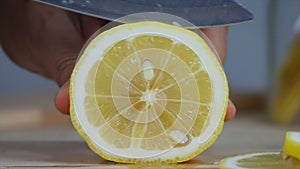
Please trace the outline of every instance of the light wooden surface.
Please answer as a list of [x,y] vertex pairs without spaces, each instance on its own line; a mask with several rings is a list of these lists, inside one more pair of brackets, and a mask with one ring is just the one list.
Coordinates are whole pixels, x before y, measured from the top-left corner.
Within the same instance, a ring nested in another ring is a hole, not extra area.
[[[68,167],[72,168],[81,167],[104,168],[138,168],[145,165],[138,165],[118,164],[104,160],[96,155],[88,148],[84,142],[73,141],[59,142],[52,141],[50,142],[0,142],[0,167],[19,168],[37,168],[41,167],[45,168],[49,167],[64,168]],[[169,165],[164,165],[159,167],[166,168],[217,168],[218,162],[223,158],[242,153],[260,151],[271,151],[280,149],[280,145],[270,144],[227,144],[217,143],[200,155],[193,159],[185,163]],[[146,166],[149,168],[156,168],[159,166]]]
[[[64,168],[68,167],[72,168],[79,167],[106,168],[138,168],[145,165],[138,165],[118,164],[104,160],[92,152],[83,142],[71,141],[65,142],[0,142],[0,149],[1,153],[0,158],[0,166],[5,167],[14,168],[27,167],[25,168],[36,167],[51,167]],[[159,167],[166,168],[217,168],[218,162],[223,158],[232,155],[248,152],[257,151],[278,150],[279,146],[274,144],[249,144],[245,145],[241,144],[220,144],[220,143],[213,146],[204,153],[185,163],[169,165],[163,165]],[[155,168],[159,166],[146,166],[149,168]]]
[[264,116],[259,114],[241,113],[232,121],[225,124],[223,131],[216,143],[206,151],[192,160],[186,163],[169,165],[153,166],[146,166],[122,164],[118,164],[103,160],[90,150],[73,128],[70,122],[69,116],[60,115],[52,108],[34,108],[18,109],[13,108],[9,109],[0,109],[0,168],[57,168],[151,168],[217,168],[218,162],[223,158],[229,156],[251,152],[270,151],[280,151],[286,130],[296,130],[300,131],[300,123],[288,126],[282,126],[269,123]]

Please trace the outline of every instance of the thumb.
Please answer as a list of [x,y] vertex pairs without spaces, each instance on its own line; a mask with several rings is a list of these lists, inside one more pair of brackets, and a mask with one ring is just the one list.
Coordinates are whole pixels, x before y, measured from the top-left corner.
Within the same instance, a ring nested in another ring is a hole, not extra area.
[[58,91],[55,97],[55,98],[54,102],[56,107],[61,113],[65,114],[69,114],[70,101],[69,96],[69,81],[67,81]]
[[54,97],[54,102],[57,109],[64,114],[69,114],[69,109],[70,105],[69,100],[70,102],[69,95],[69,82],[70,76],[72,72],[76,62],[77,55],[71,55],[71,54],[66,56],[58,58],[56,73],[55,71],[56,78],[54,78],[57,83],[60,87],[60,88],[56,94],[55,99]]

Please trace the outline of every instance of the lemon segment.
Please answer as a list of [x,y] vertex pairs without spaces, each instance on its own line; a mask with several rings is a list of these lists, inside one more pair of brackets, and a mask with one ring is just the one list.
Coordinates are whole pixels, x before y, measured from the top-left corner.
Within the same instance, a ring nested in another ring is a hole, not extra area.
[[70,84],[70,102],[72,123],[93,151],[105,159],[119,162],[134,163],[175,163],[189,160],[205,150],[214,142],[222,130],[228,99],[228,89],[226,77],[221,66],[216,57],[202,38],[195,33],[180,27],[149,21],[121,25],[99,34],[87,45],[73,71]]
[[300,132],[287,132],[286,135],[283,148],[283,152],[290,156],[291,156],[300,160]]

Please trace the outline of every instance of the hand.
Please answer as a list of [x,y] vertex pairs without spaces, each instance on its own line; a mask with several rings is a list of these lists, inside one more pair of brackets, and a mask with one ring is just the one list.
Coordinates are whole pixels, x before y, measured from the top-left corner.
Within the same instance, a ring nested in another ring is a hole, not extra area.
[[[75,64],[78,55],[81,49],[87,40],[94,32],[107,23],[107,21],[63,10],[53,7],[33,2],[29,0],[4,0],[0,2],[0,20],[1,24],[0,31],[0,37],[2,46],[10,58],[17,64],[28,70],[49,78],[54,80],[61,87],[57,93],[55,100],[55,105],[61,113],[69,114],[69,85],[68,81]],[[227,35],[227,27],[214,28],[203,29],[204,32],[214,45],[221,59],[222,63],[224,63],[226,53]],[[227,110],[226,120],[231,120],[234,116],[236,111],[233,104],[230,101]]]

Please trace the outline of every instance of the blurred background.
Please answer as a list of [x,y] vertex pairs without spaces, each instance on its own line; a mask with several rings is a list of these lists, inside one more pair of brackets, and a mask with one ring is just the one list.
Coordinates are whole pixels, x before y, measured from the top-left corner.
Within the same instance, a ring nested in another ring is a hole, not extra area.
[[[235,120],[226,125],[233,129],[237,125],[242,123],[238,121],[244,113],[247,118],[254,116],[259,119],[263,115],[267,114],[266,110],[270,94],[276,85],[274,76],[285,59],[292,43],[296,35],[295,23],[300,15],[300,0],[239,0],[239,2],[249,9],[253,13],[255,18],[253,22],[230,26],[228,45],[228,57],[225,66],[225,70],[228,77],[232,99],[235,103],[238,109],[238,114]],[[69,116],[59,114],[53,105],[53,99],[58,88],[54,82],[20,68],[10,61],[1,49],[0,55],[0,141],[15,140],[81,140],[70,124]],[[269,127],[269,133],[275,135],[278,131],[285,132],[290,127]],[[299,122],[291,127],[291,129],[299,129]],[[238,132],[235,130],[227,130],[227,132]],[[269,124],[268,119],[265,124]],[[279,143],[282,138],[278,138]],[[255,123],[249,123],[250,126]]]

